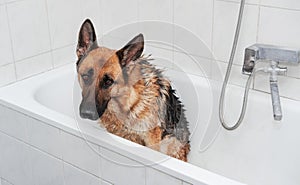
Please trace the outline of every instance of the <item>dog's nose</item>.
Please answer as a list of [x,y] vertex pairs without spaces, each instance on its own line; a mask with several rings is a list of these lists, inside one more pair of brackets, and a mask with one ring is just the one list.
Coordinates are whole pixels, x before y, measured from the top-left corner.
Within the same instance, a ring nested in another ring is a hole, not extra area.
[[81,118],[93,120],[95,121],[96,120],[99,118],[98,113],[93,111],[87,110],[83,110],[85,111],[81,111],[80,114]]
[[81,103],[80,106],[80,114],[81,118],[93,120],[97,120],[99,117],[98,113],[96,109],[96,106],[94,104],[88,103]]

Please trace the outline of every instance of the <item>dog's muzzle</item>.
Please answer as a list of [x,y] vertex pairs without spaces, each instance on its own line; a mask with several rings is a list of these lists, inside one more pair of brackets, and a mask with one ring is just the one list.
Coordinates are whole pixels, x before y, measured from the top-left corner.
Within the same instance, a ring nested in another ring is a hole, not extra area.
[[99,119],[99,116],[95,103],[83,103],[83,101],[80,105],[79,110],[80,108],[80,117],[84,119],[96,120]]

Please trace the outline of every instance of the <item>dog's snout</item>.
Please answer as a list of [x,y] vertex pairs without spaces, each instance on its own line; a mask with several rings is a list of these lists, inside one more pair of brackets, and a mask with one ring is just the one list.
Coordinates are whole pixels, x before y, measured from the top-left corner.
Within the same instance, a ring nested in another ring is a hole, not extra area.
[[93,120],[97,120],[99,117],[96,107],[94,103],[81,103],[80,106],[80,114],[81,118]]

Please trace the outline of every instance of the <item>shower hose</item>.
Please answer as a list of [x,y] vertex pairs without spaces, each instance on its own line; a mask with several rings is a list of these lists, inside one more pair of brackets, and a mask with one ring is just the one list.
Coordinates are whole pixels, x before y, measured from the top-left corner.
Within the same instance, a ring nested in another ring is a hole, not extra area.
[[225,122],[224,117],[224,103],[225,93],[232,67],[234,59],[238,41],[241,26],[244,8],[245,4],[245,0],[241,0],[239,12],[237,25],[236,27],[234,39],[233,44],[227,69],[223,83],[220,97],[219,106],[219,118],[222,125],[226,130],[234,130],[239,127],[244,118],[247,105],[248,95],[252,77],[254,75],[250,74],[248,78],[246,84],[244,93],[242,109],[241,110],[240,115],[236,123],[231,126],[230,126]]

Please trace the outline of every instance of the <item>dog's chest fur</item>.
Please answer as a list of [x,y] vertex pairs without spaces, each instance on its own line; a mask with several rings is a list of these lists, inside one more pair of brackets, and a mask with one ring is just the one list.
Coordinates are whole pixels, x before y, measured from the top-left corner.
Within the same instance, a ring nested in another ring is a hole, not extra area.
[[128,86],[122,96],[112,97],[105,112],[101,118],[101,123],[109,132],[138,143],[144,145],[148,146],[161,140],[163,132],[162,128],[162,124],[164,124],[166,113],[166,98],[170,84],[168,80],[162,78],[160,71],[156,69],[146,61],[139,61],[135,66],[131,66],[133,75],[128,77]]

